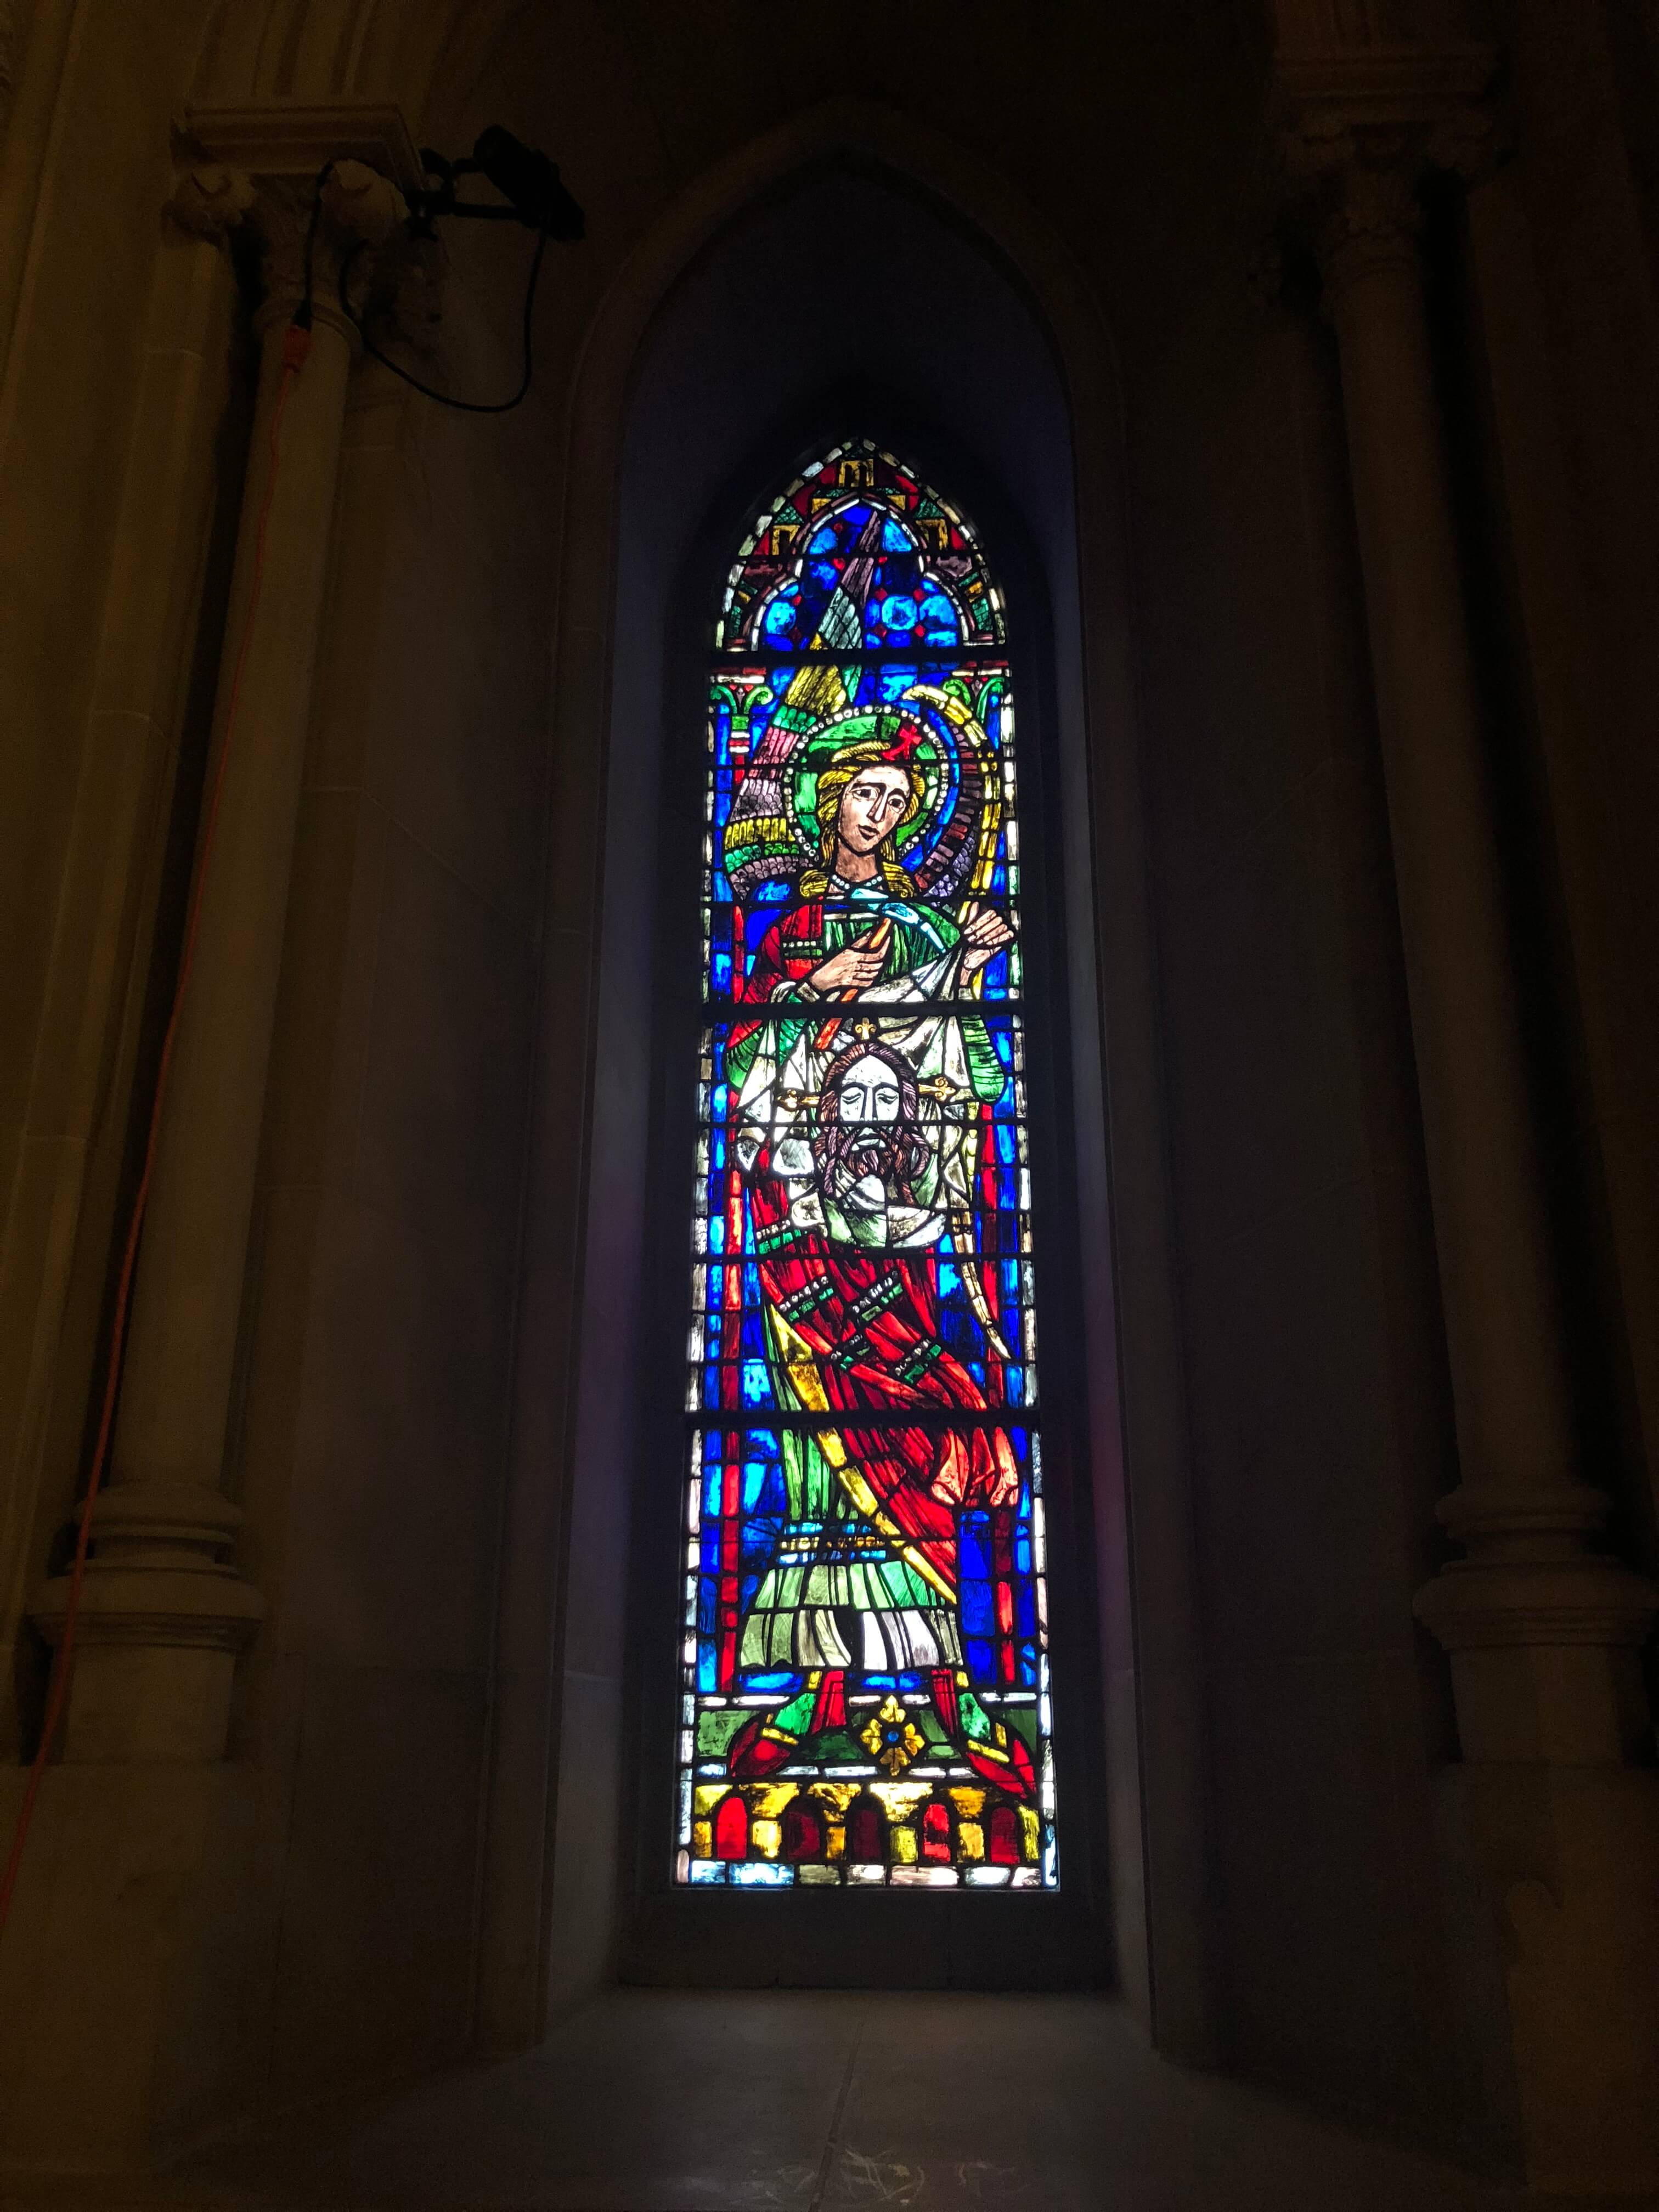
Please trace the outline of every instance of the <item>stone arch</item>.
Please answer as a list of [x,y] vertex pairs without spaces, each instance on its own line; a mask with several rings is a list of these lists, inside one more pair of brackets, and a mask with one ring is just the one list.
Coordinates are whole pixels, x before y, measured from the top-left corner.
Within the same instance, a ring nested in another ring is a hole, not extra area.
[[[1115,1316],[1109,1285],[1094,1300],[1096,1486],[1107,1633],[1103,1663],[1115,1744],[1110,1824],[1119,1974],[1167,2050],[1198,2057],[1212,2045],[1212,1967],[1205,1925],[1204,1785],[1194,1691],[1200,1674],[1158,1088],[1151,932],[1135,750],[1127,527],[1122,485],[1121,392],[1106,318],[1063,245],[1001,179],[937,131],[885,106],[839,97],[798,114],[706,172],[640,242],[612,282],[585,337],[568,417],[550,742],[555,778],[550,859],[562,959],[548,963],[543,1006],[527,1243],[551,1236],[567,1206],[557,1156],[579,1121],[586,1204],[593,1188],[596,1068],[603,1054],[604,753],[612,720],[617,648],[618,495],[634,396],[653,325],[678,287],[748,213],[835,171],[872,179],[933,210],[1019,295],[1048,347],[1067,416],[1074,491],[1077,714],[1094,735],[1081,872],[1094,842],[1101,896],[1086,1025],[1103,1023],[1114,1045],[1110,1146],[1119,1175],[1112,1221],[1102,1187],[1091,1195],[1098,1240],[1134,1250],[1136,1272]],[[584,1437],[582,1316],[604,1304],[532,1258],[524,1288],[507,1554],[519,1558],[503,1606],[502,1641],[520,1646],[552,1620],[568,1635],[562,1547],[582,1552],[581,1601],[592,1602],[589,1540],[615,1556],[623,1540],[587,1528],[595,1455]],[[488,2032],[509,2036],[534,2029],[553,1977],[602,1969],[603,1936],[584,1966],[550,1960],[550,1945],[589,1944],[612,1910],[592,1841],[579,1844],[554,1811],[533,1873],[512,1828],[556,1728],[561,1665],[566,1690],[593,1679],[566,1650],[549,1655],[555,1680],[542,1720],[516,1719],[500,1741],[543,1747],[496,1759],[481,1984]],[[572,1468],[563,1531],[551,1532],[540,1498],[550,1452]],[[1148,1652],[1188,1689],[1146,1727]],[[1127,1472],[1111,1343],[1121,1328],[1130,1407]],[[570,1099],[572,1037],[586,1039],[581,1109]],[[538,1920],[540,1968],[531,1987],[524,1937],[526,1920]],[[1131,1642],[1131,1588],[1157,1638]],[[580,1870],[553,1940],[545,1932],[572,1868]],[[580,1729],[567,1696],[560,1741],[567,1760]],[[594,1237],[575,1245],[592,1273]],[[603,1723],[614,1754],[618,1721]]]

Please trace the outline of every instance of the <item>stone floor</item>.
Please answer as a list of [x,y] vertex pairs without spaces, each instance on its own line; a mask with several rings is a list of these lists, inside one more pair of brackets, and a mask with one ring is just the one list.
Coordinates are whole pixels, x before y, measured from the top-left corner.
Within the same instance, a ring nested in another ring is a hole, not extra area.
[[1237,2082],[1183,2073],[1149,2055],[1123,2007],[1106,1998],[672,1994],[617,1991],[571,2014],[538,2051],[408,2085],[349,2117],[293,2123],[179,2172],[144,2192],[58,2193],[28,2203],[142,2206],[149,2212],[855,2212],[855,2208],[902,2207],[922,2212],[1481,2212],[1540,2201],[1488,2189],[1440,2164],[1343,2132]]

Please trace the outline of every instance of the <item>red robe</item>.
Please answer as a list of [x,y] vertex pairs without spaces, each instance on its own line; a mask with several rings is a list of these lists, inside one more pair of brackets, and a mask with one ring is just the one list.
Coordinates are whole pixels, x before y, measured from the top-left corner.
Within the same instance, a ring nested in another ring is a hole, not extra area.
[[[957,1407],[978,1415],[989,1410],[984,1392],[970,1373],[939,1340],[938,1301],[926,1255],[873,1250],[834,1240],[818,1230],[796,1230],[757,1262],[766,1303],[783,1312],[812,1352],[830,1409],[879,1411],[890,1420],[919,1408]],[[843,1425],[842,1439],[890,1520],[953,1592],[956,1585],[956,1508],[1009,1501],[1018,1474],[1009,1443],[1000,1429],[886,1426]],[[750,1205],[757,1244],[787,1224],[787,1195],[763,1151],[757,1159],[750,1186]]]

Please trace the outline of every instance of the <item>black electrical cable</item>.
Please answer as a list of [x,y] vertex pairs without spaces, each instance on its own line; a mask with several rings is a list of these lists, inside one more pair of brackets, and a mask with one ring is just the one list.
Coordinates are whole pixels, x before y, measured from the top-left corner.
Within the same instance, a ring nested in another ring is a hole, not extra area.
[[546,229],[539,229],[526,292],[522,321],[523,370],[519,387],[509,399],[482,403],[453,396],[433,388],[392,359],[374,343],[349,297],[349,284],[352,265],[368,241],[360,240],[350,248],[342,262],[337,286],[340,307],[357,332],[368,354],[422,395],[439,404],[457,410],[485,415],[502,414],[519,406],[529,391],[533,370],[532,343],[533,304],[548,237]]

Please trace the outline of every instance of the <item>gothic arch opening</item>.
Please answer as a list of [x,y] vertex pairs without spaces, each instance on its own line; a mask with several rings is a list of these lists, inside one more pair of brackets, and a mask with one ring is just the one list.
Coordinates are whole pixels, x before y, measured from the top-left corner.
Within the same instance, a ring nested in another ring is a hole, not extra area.
[[[1079,1382],[1079,1456],[1097,1548],[1102,1646],[1094,1659],[1109,1711],[1080,1752],[1079,1784],[1098,1785],[1109,1847],[1115,1972],[1129,1994],[1149,2005],[1144,1820],[1133,1655],[1101,1058],[1102,1006],[1132,1058],[1124,1096],[1155,1081],[1154,1054],[1133,1036],[1146,1014],[1144,945],[1136,939],[1137,843],[1121,568],[1097,541],[1092,591],[1085,599],[1076,520],[1079,452],[1068,388],[1101,376],[1099,359],[1066,364],[1002,252],[901,171],[843,143],[772,152],[781,175],[762,193],[754,173],[726,180],[741,210],[667,283],[635,352],[627,347],[609,630],[602,644],[607,737],[603,892],[578,1392],[568,1525],[548,1972],[553,1987],[578,1988],[609,1971],[698,1971],[666,1922],[634,1839],[648,1815],[640,1783],[649,1698],[630,1705],[629,1669],[640,1634],[630,1602],[651,1515],[678,1492],[641,1430],[651,1398],[654,1098],[676,1070],[654,1048],[664,920],[663,819],[677,799],[672,764],[701,754],[688,626],[704,612],[691,580],[712,577],[710,546],[780,466],[861,412],[872,428],[908,425],[1025,556],[1042,615],[1042,686],[1066,965],[1067,1182],[1077,1193],[1077,1311],[1066,1318]],[[986,1973],[942,1915],[909,1957],[907,1977],[938,1984]],[[822,1930],[787,1978],[881,1979]],[[615,402],[593,388],[605,349],[592,340],[575,437]],[[1102,822],[1119,932],[1099,966]],[[1188,1808],[1198,1790],[1190,1742],[1174,1745],[1165,1775]],[[1168,2034],[1203,2010],[1171,1966]],[[1141,1158],[1130,1204],[1158,1206],[1158,1164]],[[1192,1854],[1191,1818],[1170,1820],[1171,1864]],[[1095,467],[1109,441],[1097,416],[1085,429]],[[1159,1900],[1195,1919],[1172,1878]],[[1017,1985],[1021,1971],[1006,1960],[991,1978]]]

